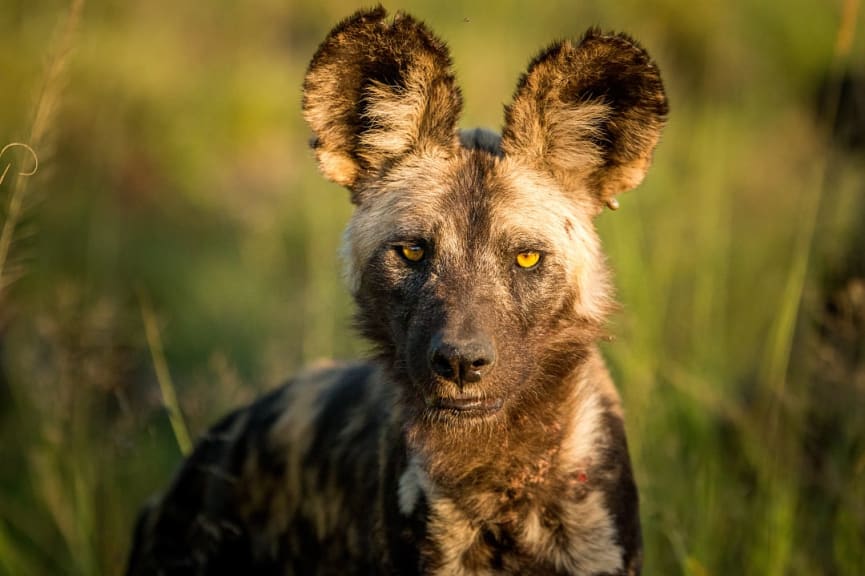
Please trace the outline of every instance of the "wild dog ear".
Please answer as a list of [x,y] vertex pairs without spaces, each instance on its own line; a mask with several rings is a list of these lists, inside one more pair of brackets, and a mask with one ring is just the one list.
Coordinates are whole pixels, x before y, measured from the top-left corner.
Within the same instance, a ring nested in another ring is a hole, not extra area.
[[336,26],[320,46],[309,65],[303,87],[303,113],[314,134],[313,146],[322,172],[327,178],[352,190],[354,203],[359,201],[356,185],[366,176],[373,176],[409,152],[433,153],[454,151],[458,141],[456,126],[462,103],[460,91],[456,86],[447,45],[432,34],[424,24],[401,12],[389,20],[385,9],[379,6],[375,9],[359,11]]
[[506,108],[501,148],[505,154],[520,157],[537,167],[553,173],[568,189],[587,188],[593,195],[599,212],[605,204],[616,208],[615,195],[635,187],[641,182],[651,162],[652,153],[669,110],[659,71],[644,49],[628,36],[620,34],[608,35],[590,28],[576,46],[570,40],[554,44],[536,56],[519,82],[512,104]]

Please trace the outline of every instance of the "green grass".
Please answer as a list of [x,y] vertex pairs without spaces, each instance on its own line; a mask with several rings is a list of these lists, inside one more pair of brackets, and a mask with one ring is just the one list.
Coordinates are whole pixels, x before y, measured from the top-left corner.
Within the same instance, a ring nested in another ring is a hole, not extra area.
[[[350,330],[351,303],[341,284],[337,255],[341,230],[351,211],[347,193],[318,177],[299,110],[301,77],[319,39],[356,6],[341,2],[223,1],[182,6],[162,0],[134,3],[86,3],[75,21],[68,2],[5,0],[0,28],[0,143],[30,142],[40,157],[40,171],[23,184],[9,177],[0,186],[0,225],[9,225],[12,195],[23,189],[5,270],[23,271],[0,294],[0,574],[113,574],[124,562],[135,512],[146,497],[165,485],[185,450],[181,419],[193,439],[221,414],[276,385],[294,370],[318,357],[356,357],[367,348]],[[827,380],[812,336],[822,280],[852,247],[865,212],[863,158],[830,152],[817,119],[816,87],[847,59],[851,70],[865,68],[865,16],[855,0],[696,4],[678,0],[533,4],[471,1],[454,10],[418,0],[404,4],[449,41],[466,101],[464,124],[496,127],[520,73],[537,50],[557,37],[579,35],[589,24],[631,32],[657,57],[670,95],[671,117],[646,182],[598,220],[622,307],[610,325],[615,338],[603,347],[624,398],[630,443],[641,490],[647,575],[860,575],[865,571],[865,392],[861,380]],[[177,405],[163,407],[168,382]]]

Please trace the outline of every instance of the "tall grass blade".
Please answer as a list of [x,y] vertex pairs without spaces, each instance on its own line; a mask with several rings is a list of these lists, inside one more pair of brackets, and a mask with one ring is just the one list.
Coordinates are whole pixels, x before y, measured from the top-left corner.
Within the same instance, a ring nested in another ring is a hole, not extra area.
[[139,292],[139,303],[147,341],[164,405],[168,413],[170,422],[178,445],[181,452],[184,456],[190,454],[192,446],[189,433],[181,411],[165,357],[159,330],[151,304],[145,293]]
[[[815,231],[825,186],[828,157],[828,151],[816,164],[812,193],[806,196],[794,249],[794,260],[789,272],[771,336],[768,361],[765,365],[764,380],[775,392],[782,394],[789,364],[796,318],[798,314],[807,275]],[[855,35],[860,0],[845,0],[836,40],[827,97],[823,112],[824,130],[827,135],[836,121],[840,97],[840,72],[849,58]]]

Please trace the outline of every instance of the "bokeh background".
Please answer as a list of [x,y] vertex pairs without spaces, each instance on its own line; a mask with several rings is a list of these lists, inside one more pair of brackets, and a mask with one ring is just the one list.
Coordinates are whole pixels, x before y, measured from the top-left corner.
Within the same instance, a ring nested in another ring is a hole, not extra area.
[[[38,154],[39,171],[27,177],[34,161],[23,146],[8,148],[0,162],[0,274],[0,573],[94,575],[121,572],[137,507],[166,484],[190,442],[222,413],[277,385],[301,365],[323,357],[361,356],[367,348],[351,331],[351,303],[341,283],[337,244],[351,209],[346,192],[318,177],[300,112],[300,88],[306,64],[326,32],[359,5],[337,0],[92,1],[72,0],[0,0],[0,143],[25,142]],[[597,219],[622,303],[603,348],[624,397],[630,443],[640,485],[648,575],[865,575],[865,286],[848,280],[865,276],[865,11],[858,0],[560,1],[467,0],[459,4],[409,0],[385,7],[413,12],[449,42],[466,102],[463,125],[498,128],[519,75],[536,51],[558,37],[578,36],[590,25],[632,33],[660,64],[671,101],[670,121],[645,184],[621,198],[622,208]]]

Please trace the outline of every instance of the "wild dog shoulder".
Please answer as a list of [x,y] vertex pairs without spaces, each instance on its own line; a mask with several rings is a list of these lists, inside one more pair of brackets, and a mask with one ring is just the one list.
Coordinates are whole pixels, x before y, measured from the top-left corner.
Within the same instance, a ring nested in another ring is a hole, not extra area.
[[304,557],[316,551],[313,543],[334,532],[355,534],[355,540],[330,552],[347,558],[366,556],[365,544],[371,529],[363,520],[369,515],[356,515],[358,502],[371,501],[376,492],[359,482],[348,495],[336,479],[347,474],[358,474],[359,469],[375,472],[377,467],[376,446],[383,403],[371,364],[335,365],[309,370],[245,408],[231,413],[203,435],[164,495],[152,501],[139,516],[129,566],[129,574],[151,574],[158,570],[195,571],[203,573],[241,573],[251,566],[276,566],[288,556]]

